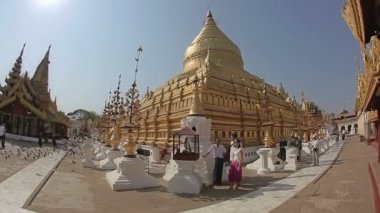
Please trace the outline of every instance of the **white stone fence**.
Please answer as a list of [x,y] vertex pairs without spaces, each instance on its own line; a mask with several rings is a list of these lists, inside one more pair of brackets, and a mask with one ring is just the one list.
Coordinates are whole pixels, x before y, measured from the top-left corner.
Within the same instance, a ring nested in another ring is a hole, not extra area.
[[[26,136],[18,135],[7,133],[6,132],[6,137],[7,139],[20,140],[27,141],[38,142],[38,138],[30,137]],[[51,142],[51,139],[50,140]]]
[[253,147],[245,147],[242,149],[243,153],[243,164],[250,163],[258,159],[259,157],[260,156],[256,153],[259,148],[262,148],[262,146],[255,146]]

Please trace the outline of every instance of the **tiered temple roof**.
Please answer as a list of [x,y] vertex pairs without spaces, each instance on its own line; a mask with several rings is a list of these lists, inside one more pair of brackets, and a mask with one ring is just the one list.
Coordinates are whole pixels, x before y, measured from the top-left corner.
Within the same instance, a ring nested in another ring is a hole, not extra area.
[[[11,115],[26,116],[30,116],[34,115],[42,121],[46,122],[57,123],[65,126],[69,126],[69,121],[63,112],[58,111],[56,100],[52,101],[50,95],[50,91],[48,87],[49,62],[50,46],[44,57],[38,66],[33,77],[29,79],[28,72],[22,73],[21,69],[22,67],[22,61],[25,45],[25,43],[12,69],[5,80],[5,86],[0,86],[0,112],[2,113],[1,120],[5,122],[3,116],[7,113]],[[24,108],[16,110],[15,106],[19,107]],[[9,120],[11,126],[14,122]]]

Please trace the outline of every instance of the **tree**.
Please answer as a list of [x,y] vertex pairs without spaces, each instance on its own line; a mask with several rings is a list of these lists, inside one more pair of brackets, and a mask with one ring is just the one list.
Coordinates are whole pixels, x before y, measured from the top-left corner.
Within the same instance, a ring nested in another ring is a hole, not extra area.
[[84,115],[83,119],[87,121],[88,120],[90,120],[95,121],[99,116],[96,112],[92,111],[87,111]]
[[344,114],[349,113],[349,111],[345,109],[344,108],[340,114]]
[[93,121],[97,119],[99,116],[96,112],[92,111],[82,110],[84,109],[79,109],[67,114],[71,119],[82,120],[86,121],[90,119],[91,120]]
[[321,113],[321,111],[319,107],[320,106],[318,106],[313,102],[309,102],[309,108],[313,113],[318,114],[316,113]]

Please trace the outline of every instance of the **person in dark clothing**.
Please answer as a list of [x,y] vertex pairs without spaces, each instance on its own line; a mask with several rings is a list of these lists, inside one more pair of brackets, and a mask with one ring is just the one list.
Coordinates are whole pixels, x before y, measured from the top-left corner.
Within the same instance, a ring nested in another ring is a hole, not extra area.
[[298,153],[297,160],[300,160],[302,151],[302,140],[297,137],[296,138],[296,145],[298,149]]
[[39,134],[38,142],[40,149],[42,146],[42,138],[43,134],[41,130]]
[[5,123],[4,123],[0,125],[0,137],[3,150],[5,147],[5,138],[6,130]]
[[224,155],[226,152],[226,151],[225,147],[221,144],[220,145],[219,141],[217,137],[215,140],[215,143],[210,146],[207,152],[204,156],[205,158],[211,151],[212,157],[213,157],[215,162],[214,166],[213,177],[213,185],[218,185],[219,187],[222,183],[222,176],[224,161]]
[[287,141],[285,139],[284,137],[280,143],[280,157],[278,157],[284,161],[286,160],[286,153]]

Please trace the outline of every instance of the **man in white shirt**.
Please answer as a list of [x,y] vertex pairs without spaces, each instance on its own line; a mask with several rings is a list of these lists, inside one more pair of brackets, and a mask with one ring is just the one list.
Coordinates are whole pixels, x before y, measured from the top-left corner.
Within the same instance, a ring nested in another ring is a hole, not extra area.
[[5,147],[5,136],[6,130],[5,125],[4,123],[0,125],[0,137],[3,150]]
[[312,141],[309,143],[311,143],[312,153],[313,165],[315,166],[319,166],[319,148],[320,150],[319,144],[319,140],[314,136]]
[[207,152],[204,156],[205,158],[210,152],[212,155],[212,156],[215,160],[215,162],[213,174],[213,185],[218,185],[218,186],[222,184],[222,176],[224,160],[224,155],[226,152],[226,151],[225,147],[221,144],[220,145],[219,141],[217,137],[215,140],[215,143],[210,146]]

